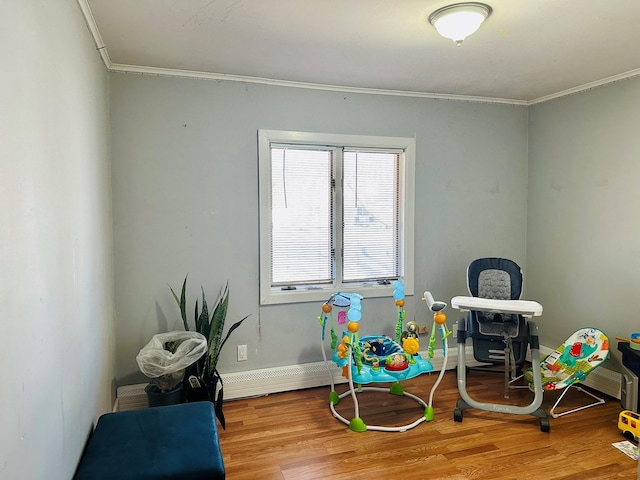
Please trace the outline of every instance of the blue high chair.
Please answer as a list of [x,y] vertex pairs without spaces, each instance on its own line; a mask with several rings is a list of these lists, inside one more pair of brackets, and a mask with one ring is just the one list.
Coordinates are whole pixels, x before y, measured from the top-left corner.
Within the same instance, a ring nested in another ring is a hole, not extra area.
[[[459,392],[462,398],[457,403],[454,413],[454,421],[462,422],[463,410],[471,408],[502,413],[532,415],[540,419],[540,428],[544,433],[550,430],[548,416],[541,407],[543,399],[537,326],[530,318],[542,315],[542,306],[536,302],[520,300],[523,282],[523,276],[520,268],[514,261],[503,258],[490,257],[474,260],[467,269],[467,279],[470,296],[456,296],[451,301],[451,306],[467,314],[466,318],[459,319],[457,325],[458,359],[457,371]],[[534,395],[533,401],[527,406],[485,403],[472,399],[466,389],[466,338],[471,339],[475,360],[488,365],[504,364],[504,396],[508,399],[511,379],[516,377],[516,370],[521,370],[525,360],[527,350],[530,346],[532,367],[531,373]]]

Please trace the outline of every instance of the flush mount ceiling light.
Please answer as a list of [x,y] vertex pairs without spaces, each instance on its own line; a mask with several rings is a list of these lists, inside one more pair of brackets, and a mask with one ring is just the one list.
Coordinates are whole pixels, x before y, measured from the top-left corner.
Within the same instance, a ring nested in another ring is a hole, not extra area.
[[465,2],[449,5],[441,8],[433,12],[429,17],[429,21],[436,29],[441,36],[453,40],[459,47],[466,37],[477,31],[483,22],[490,16],[492,9],[489,5],[473,2]]

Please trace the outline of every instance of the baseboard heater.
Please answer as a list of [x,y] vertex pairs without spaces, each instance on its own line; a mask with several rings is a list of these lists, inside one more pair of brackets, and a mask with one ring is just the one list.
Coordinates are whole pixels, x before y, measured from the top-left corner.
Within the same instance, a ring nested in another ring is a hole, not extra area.
[[[329,371],[335,384],[341,384],[347,381],[342,375],[342,371],[331,360],[328,365],[323,362],[317,362],[260,369],[226,374],[222,374],[225,392],[225,400],[260,396],[282,392],[329,385]],[[147,384],[136,384],[118,387],[116,405],[113,410],[124,410],[146,408],[147,404],[146,394],[144,390]],[[443,351],[439,349],[434,351],[434,357],[431,361],[436,373],[441,369],[444,359]],[[456,368],[457,363],[457,347],[450,347],[447,362],[447,370]],[[467,346],[465,351],[466,357],[466,364],[471,366],[480,364],[473,358],[473,347]],[[424,359],[428,352],[420,352]]]
[[[224,384],[226,400],[260,396],[282,392],[329,385],[329,372],[336,384],[346,383],[346,379],[342,376],[341,371],[333,362],[329,362],[329,371],[324,361],[302,364],[260,369],[234,373],[222,374]],[[621,399],[621,374],[601,367],[592,371],[583,384],[617,399]],[[147,407],[146,395],[144,391],[146,384],[138,384],[118,387],[116,410],[127,410]],[[444,359],[442,350],[436,350],[432,362],[435,373],[441,369]],[[457,368],[457,352],[456,348],[450,348],[447,364],[447,370]],[[481,364],[473,358],[473,350],[471,346],[467,346],[465,352],[465,362],[467,366],[476,366]],[[552,349],[541,346],[541,356],[551,353]],[[425,359],[426,352],[420,352]]]

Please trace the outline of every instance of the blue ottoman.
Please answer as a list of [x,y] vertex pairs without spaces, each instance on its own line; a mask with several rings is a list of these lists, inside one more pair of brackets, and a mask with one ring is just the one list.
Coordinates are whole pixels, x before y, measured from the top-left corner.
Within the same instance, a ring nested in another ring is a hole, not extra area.
[[74,478],[78,480],[170,479],[225,479],[225,471],[219,442],[215,416],[212,403],[207,401],[104,414],[100,417],[83,455]]

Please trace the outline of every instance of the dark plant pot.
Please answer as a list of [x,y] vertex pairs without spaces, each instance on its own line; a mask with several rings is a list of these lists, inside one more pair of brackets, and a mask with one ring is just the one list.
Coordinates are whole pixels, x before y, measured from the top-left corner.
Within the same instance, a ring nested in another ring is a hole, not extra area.
[[185,379],[184,383],[185,393],[185,402],[190,403],[190,402],[207,401],[211,400],[210,394],[206,384],[202,380],[202,379],[193,375]]
[[153,384],[149,384],[144,388],[147,395],[148,402],[148,406],[151,407],[179,404],[183,402],[183,386],[180,382],[174,389],[167,391],[163,391]]

